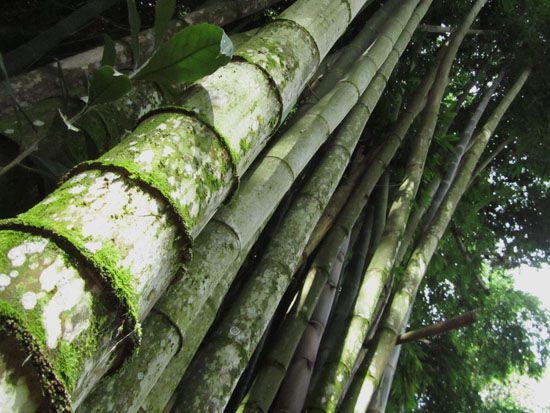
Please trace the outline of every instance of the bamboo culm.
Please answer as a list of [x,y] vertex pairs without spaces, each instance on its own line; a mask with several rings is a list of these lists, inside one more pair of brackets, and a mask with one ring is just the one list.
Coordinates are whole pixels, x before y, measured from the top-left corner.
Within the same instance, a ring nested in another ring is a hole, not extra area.
[[401,237],[405,229],[409,213],[419,185],[429,147],[437,121],[441,101],[448,79],[451,66],[468,29],[487,0],[478,0],[459,28],[445,47],[445,54],[437,68],[435,80],[429,93],[420,128],[414,140],[411,154],[407,163],[405,179],[399,189],[397,197],[390,210],[385,230],[379,245],[366,271],[353,312],[353,317],[346,333],[340,362],[327,368],[308,401],[308,409],[320,411],[334,411],[342,393],[350,378],[352,366],[361,349],[373,317],[377,302],[394,264]]
[[[288,367],[286,375],[280,386],[279,394],[273,404],[273,412],[301,412],[304,404],[308,386],[320,341],[329,317],[340,279],[343,271],[344,259],[348,249],[349,235],[338,251],[336,259],[330,271],[330,275],[327,279],[313,312],[310,316],[303,312],[306,304],[297,309],[297,314],[293,316],[293,320],[302,317],[307,317],[309,322],[294,353],[293,359]],[[291,328],[282,330],[289,333],[294,330],[285,322],[284,326]],[[309,281],[306,277],[305,287]]]
[[[63,311],[63,319],[88,320],[79,332],[77,341],[62,340],[55,324],[35,327],[46,332],[49,361],[39,362],[40,368],[57,376],[56,387],[44,387],[48,403],[77,406],[122,351],[122,346],[111,348],[124,337],[135,337],[138,326],[184,262],[191,238],[195,238],[229,192],[232,181],[246,169],[291,107],[318,63],[343,31],[361,4],[327,4],[313,21],[307,17],[308,0],[297,2],[245,44],[240,53],[244,61],[232,62],[195,84],[186,100],[186,107],[196,115],[169,110],[151,115],[122,143],[95,162],[81,166],[62,186],[44,201],[15,220],[2,223],[2,253],[24,258],[10,259],[2,265],[1,272],[26,271],[19,262],[28,263],[46,253],[52,260],[43,260],[33,272],[38,276],[54,263],[56,273],[66,273],[78,302]],[[270,39],[285,46],[272,52],[281,53],[279,64],[264,68],[263,54],[254,51]],[[61,291],[48,290],[40,305],[15,310],[18,318],[44,307],[52,299],[68,304]],[[17,302],[8,301],[9,308],[20,307],[21,294],[32,291],[18,288],[21,278],[13,280],[4,294],[14,289],[22,292],[13,296]],[[67,347],[71,349],[74,365],[59,364]],[[77,271],[68,258],[75,255],[86,269],[86,273]],[[209,93],[233,98],[227,99],[210,99]],[[243,89],[238,86],[245,79],[252,87]],[[332,31],[325,29],[329,16]],[[19,401],[14,400],[13,410],[17,410]],[[77,203],[74,199],[76,193],[82,194]],[[301,62],[298,66],[288,63],[293,60]],[[106,309],[114,302],[115,311]],[[93,306],[104,309],[93,312]],[[127,338],[121,343],[131,345]]]
[[[215,296],[214,301],[219,302],[223,296],[224,287],[216,288],[214,294],[200,295],[196,293],[212,291],[219,279],[230,282],[232,278],[226,274],[226,268],[240,253],[250,247],[263,224],[292,182],[287,173],[289,164],[296,177],[305,164],[342,118],[344,113],[356,99],[351,93],[356,90],[347,83],[338,86],[337,90],[321,102],[293,126],[267,154],[265,159],[252,174],[249,181],[252,185],[246,185],[246,180],[241,183],[240,192],[216,217],[213,232],[209,231],[208,243],[197,242],[193,260],[190,265],[189,274],[171,288],[160,304],[161,313],[167,314],[179,329],[181,336],[194,335],[190,342],[195,343],[195,335],[204,335],[206,328],[204,323],[198,323],[200,329],[189,331],[194,315],[210,295]],[[116,392],[117,396],[129,394],[129,404],[137,403],[149,389],[140,392],[143,382],[154,383],[177,350],[177,347],[164,355],[162,363],[150,363],[137,357],[130,362],[136,374],[128,374],[124,377],[151,376],[148,380],[135,381],[136,392]],[[372,102],[378,99],[388,77],[406,43],[400,41],[400,48],[392,52],[380,75],[372,82],[364,102]],[[168,401],[170,388],[178,381],[174,377],[182,374],[189,355],[187,348],[178,361],[170,364],[162,379],[166,386],[159,386],[156,395],[165,395],[154,399]],[[382,44],[377,48],[373,48],[370,56],[357,70],[371,71],[371,60],[380,61],[382,51],[387,56]],[[371,75],[358,78],[356,85],[359,90],[364,90]],[[163,336],[178,334],[167,326],[166,333],[155,332]],[[113,390],[120,381],[113,378],[107,388]],[[108,392],[98,390],[95,394],[103,398]],[[263,199],[264,210],[258,207],[257,199]],[[265,196],[265,187],[270,187],[269,197]],[[412,32],[409,28],[406,33],[410,37]],[[140,365],[149,366],[145,371]],[[217,245],[213,249],[206,245]],[[146,354],[155,354],[152,346],[151,352]],[[226,245],[232,245],[231,249],[227,249]]]
[[461,159],[467,148],[477,126],[491,99],[499,86],[504,76],[504,71],[497,78],[493,80],[491,86],[487,88],[469,120],[453,152],[440,184],[434,196],[425,218],[425,226],[429,225],[441,203],[455,176]]
[[450,221],[460,199],[467,188],[476,164],[479,160],[484,149],[506,111],[521,89],[529,76],[531,69],[529,68],[523,71],[492,113],[483,127],[473,140],[471,147],[465,155],[456,179],[434,219],[428,231],[424,232],[408,263],[391,303],[390,309],[380,332],[378,344],[363,381],[354,411],[363,411],[377,387],[385,366],[400,333],[405,323],[407,315],[411,310],[417,292],[433,254]]

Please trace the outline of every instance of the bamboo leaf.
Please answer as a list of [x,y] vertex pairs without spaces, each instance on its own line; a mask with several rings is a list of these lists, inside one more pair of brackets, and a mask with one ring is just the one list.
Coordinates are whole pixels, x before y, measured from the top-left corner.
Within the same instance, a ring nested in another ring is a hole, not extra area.
[[117,71],[110,66],[104,66],[95,72],[90,81],[88,93],[88,107],[113,101],[123,96],[131,89],[132,85],[129,77]]
[[133,76],[136,80],[145,80],[161,82],[192,82],[213,72],[220,67],[228,63],[233,53],[233,44],[222,28],[209,24],[200,24],[187,27],[178,33],[168,41],[160,46],[156,52],[145,65],[140,68]]
[[157,0],[155,6],[154,38],[155,48],[158,48],[167,29],[169,22],[173,16],[175,10],[176,4],[176,0]]
[[114,66],[116,57],[116,52],[115,48],[114,43],[110,36],[104,34],[104,46],[103,53],[101,61],[101,66]]
[[128,15],[130,27],[131,35],[131,45],[134,62],[134,66],[137,67],[139,63],[140,59],[140,48],[138,35],[141,27],[141,20],[134,0],[127,0]]

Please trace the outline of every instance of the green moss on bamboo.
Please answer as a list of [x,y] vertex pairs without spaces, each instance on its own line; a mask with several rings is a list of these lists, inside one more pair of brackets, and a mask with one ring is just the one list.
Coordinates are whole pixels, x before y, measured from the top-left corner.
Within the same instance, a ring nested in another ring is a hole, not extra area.
[[0,221],[0,229],[14,229],[25,232],[39,234],[47,239],[52,239],[61,249],[77,256],[72,258],[78,260],[80,264],[84,263],[94,269],[111,290],[120,308],[120,315],[123,320],[127,320],[126,333],[132,333],[138,343],[141,332],[139,321],[138,299],[132,286],[133,278],[130,272],[119,267],[116,263],[120,258],[115,249],[109,246],[104,246],[94,253],[89,252],[73,234],[61,228],[53,228],[52,223],[41,218],[40,210],[33,209],[17,218]]

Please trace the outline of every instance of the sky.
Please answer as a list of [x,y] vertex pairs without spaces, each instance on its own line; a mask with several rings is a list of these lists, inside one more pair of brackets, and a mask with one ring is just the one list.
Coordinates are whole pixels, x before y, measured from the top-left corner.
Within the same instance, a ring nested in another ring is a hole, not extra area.
[[[545,308],[550,312],[550,266],[545,266],[540,269],[524,266],[517,268],[514,277],[515,285],[517,289],[530,293],[539,298]],[[525,378],[521,380],[523,389],[519,392],[525,400],[517,400],[524,406],[530,408],[536,413],[550,413],[550,367],[547,365],[544,376],[539,382]]]

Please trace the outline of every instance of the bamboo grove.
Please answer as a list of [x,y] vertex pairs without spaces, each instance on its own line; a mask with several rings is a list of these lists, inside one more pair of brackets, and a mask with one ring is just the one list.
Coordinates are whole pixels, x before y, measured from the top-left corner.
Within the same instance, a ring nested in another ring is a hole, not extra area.
[[[99,1],[95,12],[75,10],[67,27],[61,23],[27,45],[4,55],[0,117],[1,144],[12,150],[0,155],[2,203],[0,227],[0,411],[157,412],[384,412],[390,402],[404,410],[403,383],[412,349],[436,344],[438,334],[449,339],[493,320],[484,303],[497,299],[505,268],[529,259],[534,265],[547,261],[548,238],[536,230],[546,222],[538,205],[524,222],[532,231],[519,242],[495,223],[506,202],[486,188],[518,168],[529,155],[537,179],[527,191],[544,205],[549,175],[540,152],[547,148],[548,114],[539,115],[548,97],[535,91],[545,88],[546,32],[537,32],[550,14],[545,2],[527,1],[518,18],[516,5],[503,1],[473,0],[450,5],[441,0],[385,0],[210,1],[180,19],[173,19],[177,1],[157,0],[153,28],[140,31],[140,14],[133,0],[127,0],[131,36],[72,56],[19,73],[74,30],[113,5]],[[477,304],[445,294],[453,313],[433,325],[422,325],[429,304],[426,297],[449,281],[432,274],[445,255],[458,252],[461,263],[456,272]],[[538,333],[521,330],[522,335],[544,342],[547,315],[535,305],[530,316]],[[492,212],[493,237],[474,232],[484,207]],[[529,12],[539,16],[528,30],[503,34],[492,27],[520,28]],[[514,252],[508,262],[494,250],[503,238]],[[517,146],[515,160],[503,161],[514,141]],[[501,275],[498,282],[479,273],[484,268]],[[538,356],[543,369],[548,347],[541,343]],[[39,191],[20,186],[44,178]],[[533,131],[521,130],[522,122],[535,124]],[[414,400],[430,399],[411,390]]]

